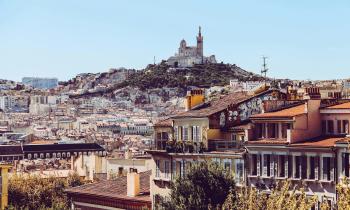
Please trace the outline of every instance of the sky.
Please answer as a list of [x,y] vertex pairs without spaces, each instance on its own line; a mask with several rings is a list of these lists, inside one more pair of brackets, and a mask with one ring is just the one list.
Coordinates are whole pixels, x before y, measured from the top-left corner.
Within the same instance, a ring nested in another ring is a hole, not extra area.
[[80,73],[109,71],[107,69],[122,67],[140,69],[153,62],[154,55],[157,62],[166,59],[177,51],[180,40],[184,38],[189,45],[195,45],[199,24],[204,38],[204,55],[215,54],[218,62],[235,64],[246,70],[260,73],[263,55],[268,57],[269,77],[276,78],[303,79],[337,79],[350,77],[350,1],[302,0],[223,0],[219,1],[199,0],[101,0],[97,1],[81,0],[46,0],[0,0],[0,78],[18,81],[24,76],[45,77],[56,77],[62,80],[67,80]]

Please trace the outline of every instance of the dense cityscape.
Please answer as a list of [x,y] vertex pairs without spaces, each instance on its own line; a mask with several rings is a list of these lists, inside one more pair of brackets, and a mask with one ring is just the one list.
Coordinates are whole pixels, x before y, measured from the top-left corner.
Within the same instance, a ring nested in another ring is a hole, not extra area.
[[45,76],[24,76],[21,81],[14,81],[4,78],[0,79],[0,209],[25,210],[64,209],[81,210],[126,209],[137,210],[156,209],[173,210],[198,209],[236,210],[244,209],[255,210],[290,209],[317,210],[350,209],[350,126],[350,79],[304,80],[277,78],[270,74],[270,58],[263,56],[255,58],[261,64],[257,74],[247,70],[239,64],[222,62],[219,56],[206,53],[206,27],[197,26],[195,34],[187,40],[179,38],[179,44],[169,43],[172,49],[177,49],[173,55],[156,60],[141,69],[114,67],[98,73],[80,73],[67,80]]

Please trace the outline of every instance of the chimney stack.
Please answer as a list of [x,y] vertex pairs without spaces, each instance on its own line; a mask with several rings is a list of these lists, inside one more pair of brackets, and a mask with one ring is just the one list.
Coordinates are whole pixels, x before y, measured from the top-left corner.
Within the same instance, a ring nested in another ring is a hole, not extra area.
[[135,196],[139,195],[140,191],[140,177],[139,173],[132,171],[130,171],[127,175],[127,196],[131,197],[135,197]]
[[192,109],[192,108],[204,103],[205,101],[205,95],[204,90],[200,89],[193,89],[195,90],[187,91],[187,93],[185,101],[185,110],[188,111]]

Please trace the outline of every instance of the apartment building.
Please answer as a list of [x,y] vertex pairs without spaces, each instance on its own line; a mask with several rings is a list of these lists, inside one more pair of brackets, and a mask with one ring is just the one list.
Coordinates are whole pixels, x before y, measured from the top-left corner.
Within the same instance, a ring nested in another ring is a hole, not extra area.
[[160,121],[154,125],[154,149],[149,151],[152,156],[151,166],[152,170],[150,186],[152,202],[156,203],[159,195],[166,197],[170,193],[169,186],[171,180],[178,176],[184,176],[192,163],[207,160],[215,161],[221,164],[231,172],[235,178],[238,186],[249,186],[257,188],[261,192],[269,193],[278,181],[288,179],[296,186],[304,186],[307,196],[317,195],[319,201],[312,209],[319,209],[321,202],[326,201],[333,207],[337,198],[336,187],[344,177],[350,177],[350,153],[349,149],[350,131],[350,100],[334,99],[320,99],[318,91],[314,91],[316,96],[306,100],[284,100],[287,96],[275,90],[271,90],[248,96],[245,92],[231,94],[212,102],[205,102],[200,91],[191,91],[186,98],[187,111]]
[[152,155],[151,166],[152,170],[150,186],[153,204],[157,203],[159,195],[166,197],[170,192],[169,187],[171,180],[178,176],[184,176],[192,163],[202,161],[214,161],[223,165],[234,177],[238,186],[246,185],[245,162],[244,160],[245,152],[243,145],[249,125],[249,120],[250,116],[259,113],[263,110],[263,100],[275,100],[286,97],[285,95],[276,90],[269,90],[251,95],[245,92],[236,92],[211,102],[205,102],[202,90],[193,90],[188,93],[185,103],[187,111],[176,115],[156,123],[154,127],[155,148],[147,152]]
[[260,190],[267,192],[276,185],[277,181],[285,179],[291,180],[293,184],[305,187],[306,193],[309,196],[317,195],[319,202],[313,209],[318,209],[321,202],[325,200],[333,207],[337,199],[336,186],[341,181],[344,176],[349,177],[349,156],[348,141],[350,113],[350,102],[343,102],[333,105],[331,104],[338,101],[320,100],[313,100],[302,101],[282,108],[277,107],[264,113],[251,116],[251,129],[246,143],[247,153],[246,163],[249,167],[247,169],[247,184]]

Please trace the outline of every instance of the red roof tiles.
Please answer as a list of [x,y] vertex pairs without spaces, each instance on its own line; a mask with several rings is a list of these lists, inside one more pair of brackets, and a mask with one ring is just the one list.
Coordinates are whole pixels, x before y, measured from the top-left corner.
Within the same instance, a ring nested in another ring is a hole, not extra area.
[[297,106],[289,108],[288,108],[273,112],[269,112],[258,114],[251,116],[251,119],[258,118],[287,118],[296,116],[307,113],[305,111],[305,104],[302,104]]
[[100,197],[110,198],[118,200],[119,199],[137,201],[137,200],[142,201],[151,201],[150,195],[150,179],[151,171],[140,172],[140,195],[133,197],[127,197],[127,176],[120,177],[115,180],[107,180],[93,183],[80,186],[67,189],[66,192],[71,195],[88,195],[91,197]]
[[339,104],[327,107],[324,109],[350,109],[350,102],[346,102],[346,103]]
[[344,139],[344,137],[334,136],[321,136],[319,137],[318,137],[301,142],[290,144],[290,146],[295,147],[331,147],[335,146],[336,142],[340,141]]

